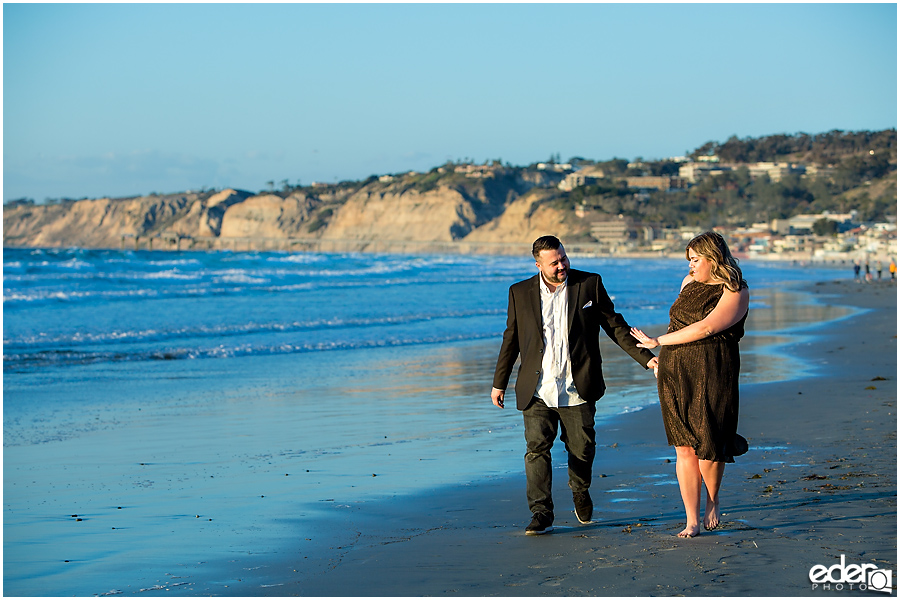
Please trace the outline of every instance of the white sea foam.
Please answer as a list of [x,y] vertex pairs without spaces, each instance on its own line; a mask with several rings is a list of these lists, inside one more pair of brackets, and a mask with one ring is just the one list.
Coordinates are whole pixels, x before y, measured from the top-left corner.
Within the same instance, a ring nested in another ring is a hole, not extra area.
[[256,322],[229,325],[197,326],[163,329],[159,328],[94,332],[80,331],[68,334],[50,335],[46,332],[30,335],[4,337],[4,349],[27,349],[59,346],[63,347],[144,342],[162,342],[180,339],[217,337],[222,338],[270,333],[286,333],[308,331],[322,331],[332,329],[364,329],[373,327],[400,326],[443,319],[457,321],[465,319],[506,314],[499,309],[473,309],[464,311],[448,311],[408,314],[366,318],[333,318],[302,321],[260,323]]
[[343,350],[361,350],[378,348],[461,342],[497,337],[499,332],[491,332],[451,335],[361,340],[334,340],[314,343],[248,344],[229,345],[225,344],[206,347],[177,347],[155,350],[130,352],[94,351],[67,351],[9,352],[3,351],[3,372],[27,371],[54,366],[79,365],[107,362],[111,363],[158,360],[216,359]]
[[145,264],[153,266],[201,266],[202,264],[199,260],[193,259],[177,259],[175,260],[170,260],[146,261]]
[[267,262],[280,262],[298,264],[308,264],[321,262],[327,259],[326,257],[320,254],[302,253],[298,253],[294,254],[289,254],[266,257]]
[[145,273],[138,275],[132,275],[136,279],[145,279],[149,280],[162,279],[189,280],[196,280],[200,277],[194,273],[185,273],[176,269],[171,269],[163,271]]
[[221,274],[213,278],[213,283],[227,283],[250,284],[264,284],[270,282],[267,278],[251,276],[250,274],[240,271],[234,271]]

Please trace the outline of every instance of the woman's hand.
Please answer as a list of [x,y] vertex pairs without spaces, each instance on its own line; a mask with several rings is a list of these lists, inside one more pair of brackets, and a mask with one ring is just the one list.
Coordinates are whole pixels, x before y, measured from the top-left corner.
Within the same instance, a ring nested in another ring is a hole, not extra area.
[[642,348],[651,349],[655,348],[659,346],[658,338],[653,338],[648,336],[642,331],[634,327],[632,327],[630,332],[633,337],[638,340],[637,346]]

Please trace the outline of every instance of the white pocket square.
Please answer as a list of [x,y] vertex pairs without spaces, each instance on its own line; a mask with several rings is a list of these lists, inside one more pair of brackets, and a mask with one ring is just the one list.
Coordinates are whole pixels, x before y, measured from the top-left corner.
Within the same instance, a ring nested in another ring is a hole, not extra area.
[[586,309],[592,306],[592,301],[588,301],[583,307],[583,309]]

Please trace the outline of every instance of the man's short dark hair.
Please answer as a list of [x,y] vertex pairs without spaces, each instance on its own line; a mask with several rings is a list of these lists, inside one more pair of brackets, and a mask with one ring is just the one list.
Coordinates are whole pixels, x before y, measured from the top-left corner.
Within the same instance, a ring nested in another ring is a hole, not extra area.
[[540,252],[546,250],[558,250],[562,245],[560,241],[557,237],[550,235],[538,237],[533,244],[532,252],[535,260],[539,260]]

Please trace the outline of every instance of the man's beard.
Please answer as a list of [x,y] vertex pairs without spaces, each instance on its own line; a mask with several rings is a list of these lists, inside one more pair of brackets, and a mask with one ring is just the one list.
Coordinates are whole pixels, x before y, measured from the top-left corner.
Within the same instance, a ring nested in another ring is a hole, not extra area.
[[556,284],[560,284],[564,282],[567,278],[568,270],[566,269],[560,274],[559,272],[555,272],[552,277],[547,277],[548,283]]

